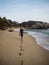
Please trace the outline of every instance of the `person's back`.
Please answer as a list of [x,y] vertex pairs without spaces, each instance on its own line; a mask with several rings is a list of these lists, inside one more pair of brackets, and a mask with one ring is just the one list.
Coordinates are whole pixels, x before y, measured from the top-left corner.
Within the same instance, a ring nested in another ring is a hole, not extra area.
[[23,28],[20,28],[20,31],[21,39],[23,39]]

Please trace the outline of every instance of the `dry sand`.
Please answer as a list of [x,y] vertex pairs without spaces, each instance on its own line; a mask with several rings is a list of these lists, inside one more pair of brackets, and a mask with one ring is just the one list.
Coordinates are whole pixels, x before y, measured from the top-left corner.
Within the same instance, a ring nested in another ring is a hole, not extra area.
[[10,32],[4,31],[0,31],[0,65],[49,65],[49,51],[46,50],[38,45],[37,44],[35,40],[33,39],[35,38],[33,38],[27,34],[24,34],[24,36],[23,40],[21,40],[18,32]]

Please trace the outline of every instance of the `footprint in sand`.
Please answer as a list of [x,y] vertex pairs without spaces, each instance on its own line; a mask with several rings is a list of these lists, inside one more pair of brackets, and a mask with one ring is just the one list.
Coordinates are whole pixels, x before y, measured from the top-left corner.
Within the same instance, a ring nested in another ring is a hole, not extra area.
[[23,53],[19,53],[20,57],[22,54]]
[[20,51],[24,51],[24,46],[23,48],[22,43],[19,44],[21,44],[20,49]]
[[23,65],[23,60],[21,60],[21,65]]
[[[20,56],[24,55],[23,50],[24,52],[24,49],[22,45],[23,44],[23,40],[21,40],[20,45],[21,43],[20,48],[21,53],[20,51],[19,55]],[[21,60],[21,65],[23,65],[23,60]]]
[[20,48],[22,49],[19,50],[24,52],[24,49]]
[[18,38],[16,39],[20,40],[22,39]]
[[25,53],[21,52],[20,51],[19,56],[23,56],[24,54]]
[[19,47],[22,48],[22,46]]
[[23,40],[21,40],[20,44],[23,44]]

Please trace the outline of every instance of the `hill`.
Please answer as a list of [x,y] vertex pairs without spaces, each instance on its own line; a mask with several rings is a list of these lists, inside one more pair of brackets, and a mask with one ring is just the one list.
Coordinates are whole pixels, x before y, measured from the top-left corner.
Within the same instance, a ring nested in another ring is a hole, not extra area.
[[22,21],[21,26],[28,28],[35,29],[48,29],[49,27],[49,23],[40,21],[29,21],[25,22],[23,22]]

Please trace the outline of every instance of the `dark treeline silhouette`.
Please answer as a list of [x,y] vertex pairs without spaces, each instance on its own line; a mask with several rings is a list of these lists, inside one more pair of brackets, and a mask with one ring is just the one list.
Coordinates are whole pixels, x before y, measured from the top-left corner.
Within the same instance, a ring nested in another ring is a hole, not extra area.
[[1,18],[0,16],[0,29],[2,30],[6,30],[7,28],[18,27],[22,26],[28,29],[48,29],[49,27],[49,23],[40,21],[27,21],[20,23],[19,23],[15,21],[9,20],[11,19],[6,19],[6,17]]
[[22,26],[29,29],[48,29],[49,27],[49,23],[40,21],[28,21],[26,22],[22,22],[21,25]]
[[11,19],[6,19],[6,17],[1,18],[0,16],[0,29],[2,30],[6,30],[9,26],[9,28],[13,27],[17,27],[18,23],[15,21],[9,20]]

